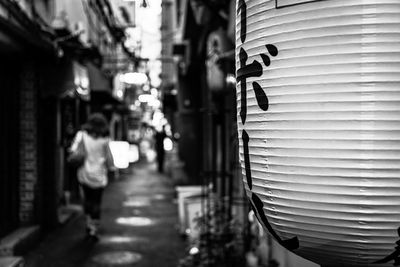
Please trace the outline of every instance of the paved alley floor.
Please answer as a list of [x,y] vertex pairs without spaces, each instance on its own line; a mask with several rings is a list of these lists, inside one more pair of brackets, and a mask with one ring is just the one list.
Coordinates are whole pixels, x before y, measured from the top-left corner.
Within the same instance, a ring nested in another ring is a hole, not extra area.
[[80,266],[86,267],[105,266],[166,267],[175,267],[185,251],[185,243],[180,237],[176,228],[178,221],[177,207],[174,201],[174,189],[171,181],[167,176],[158,174],[154,164],[141,163],[134,166],[129,173],[122,175],[118,180],[111,182],[105,191],[103,197],[101,227],[97,243],[87,238],[84,231],[85,219],[83,215],[77,217],[47,236],[38,246],[25,257],[27,267],[40,267],[55,266],[59,267]]

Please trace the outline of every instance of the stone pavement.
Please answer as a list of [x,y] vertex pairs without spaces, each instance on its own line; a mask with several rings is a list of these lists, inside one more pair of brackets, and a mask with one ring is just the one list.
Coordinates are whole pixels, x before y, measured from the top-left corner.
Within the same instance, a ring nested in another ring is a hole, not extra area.
[[110,183],[103,196],[101,227],[99,235],[100,239],[96,242],[85,237],[84,227],[85,219],[83,215],[78,216],[46,237],[38,246],[25,257],[27,267],[69,267],[120,266],[155,267],[175,267],[185,251],[185,243],[180,237],[176,227],[178,222],[177,206],[174,200],[174,189],[171,181],[167,176],[158,174],[155,164],[139,163],[124,174],[117,180]]

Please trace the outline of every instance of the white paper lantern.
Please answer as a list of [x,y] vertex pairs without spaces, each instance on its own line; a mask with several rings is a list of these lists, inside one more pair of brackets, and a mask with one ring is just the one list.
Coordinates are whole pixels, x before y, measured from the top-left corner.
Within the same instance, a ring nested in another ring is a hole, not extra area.
[[295,253],[324,266],[400,266],[400,246],[398,230],[400,226],[400,0],[336,0],[314,1],[288,0],[237,0],[237,64],[238,130],[240,142],[240,155],[247,194],[260,221],[281,244]]

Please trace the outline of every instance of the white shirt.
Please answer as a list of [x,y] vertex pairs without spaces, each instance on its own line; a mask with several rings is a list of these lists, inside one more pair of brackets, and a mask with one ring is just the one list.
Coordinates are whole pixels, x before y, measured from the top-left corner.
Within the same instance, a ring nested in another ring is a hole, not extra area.
[[94,188],[105,187],[108,182],[107,172],[108,172],[107,164],[112,158],[110,160],[109,143],[110,139],[102,137],[94,138],[85,131],[80,131],[77,133],[71,148],[72,152],[77,149],[80,141],[83,140],[86,153],[86,157],[83,166],[78,169],[77,174],[79,182]]

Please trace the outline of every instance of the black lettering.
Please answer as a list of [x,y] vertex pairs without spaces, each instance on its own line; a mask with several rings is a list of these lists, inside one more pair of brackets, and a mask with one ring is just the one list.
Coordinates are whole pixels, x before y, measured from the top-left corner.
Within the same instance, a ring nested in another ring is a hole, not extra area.
[[[397,246],[395,247],[395,251],[386,257],[382,259],[375,262],[373,263],[377,264],[381,264],[386,263],[393,260],[394,261],[393,266],[400,266],[400,240],[399,240],[397,241],[396,242]],[[397,233],[400,238],[400,226],[397,230]]]
[[246,131],[244,130],[243,129],[242,134],[243,145],[244,155],[245,168],[247,183],[248,184],[250,191],[252,188],[252,180],[250,163],[249,154],[249,150],[248,145],[249,141],[249,137]]
[[287,249],[292,251],[293,250],[299,248],[299,241],[297,237],[294,237],[286,240],[282,240],[278,235],[274,229],[273,229],[264,213],[263,207],[263,203],[259,197],[256,194],[252,193],[252,198],[251,205],[253,210],[260,220],[272,235],[278,242],[280,244]]

